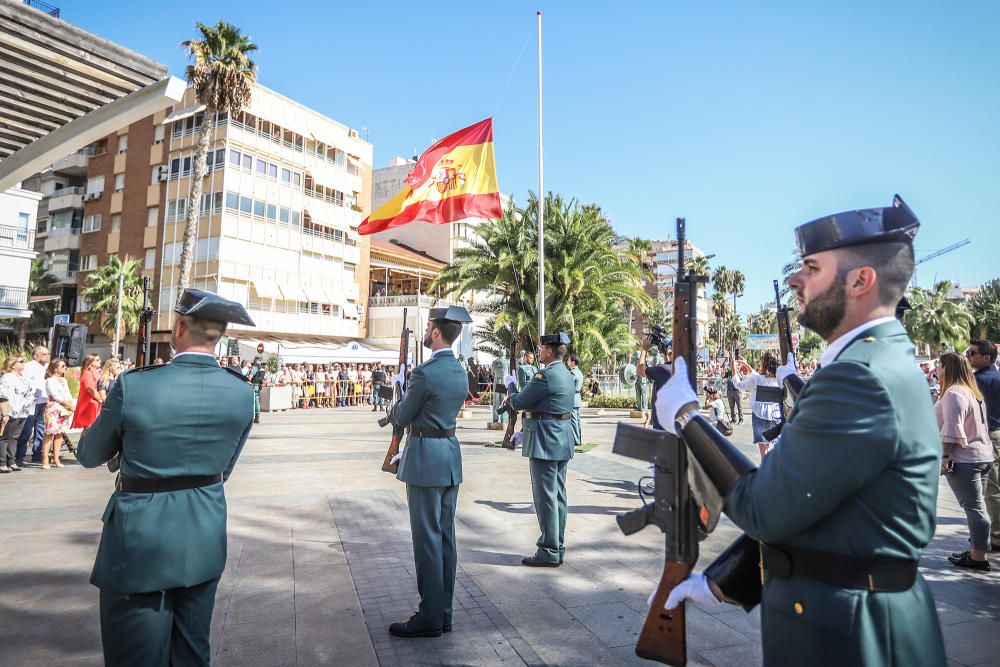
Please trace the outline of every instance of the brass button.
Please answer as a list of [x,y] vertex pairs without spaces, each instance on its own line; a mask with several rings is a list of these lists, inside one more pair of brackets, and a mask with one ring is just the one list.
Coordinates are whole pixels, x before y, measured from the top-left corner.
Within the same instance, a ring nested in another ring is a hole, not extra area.
[[797,615],[801,615],[804,613],[804,609],[803,605],[799,602],[795,602],[793,606],[794,611]]

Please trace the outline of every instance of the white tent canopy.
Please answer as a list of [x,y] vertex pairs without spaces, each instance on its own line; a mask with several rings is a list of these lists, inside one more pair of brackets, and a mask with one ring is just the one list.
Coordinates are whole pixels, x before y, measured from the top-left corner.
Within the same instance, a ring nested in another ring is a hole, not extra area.
[[258,354],[257,349],[259,344],[264,344],[264,356],[276,354],[283,363],[372,363],[377,361],[386,364],[395,364],[398,360],[398,350],[381,348],[354,341],[341,344],[323,343],[308,343],[273,341],[261,341],[250,339],[239,339],[240,357],[244,359],[251,359]]

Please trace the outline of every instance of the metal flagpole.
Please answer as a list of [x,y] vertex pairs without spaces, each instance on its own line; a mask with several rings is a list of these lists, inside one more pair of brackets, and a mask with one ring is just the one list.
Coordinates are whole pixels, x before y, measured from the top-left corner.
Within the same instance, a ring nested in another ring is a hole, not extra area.
[[545,332],[545,281],[544,258],[544,201],[545,193],[543,185],[543,139],[542,116],[542,11],[537,11],[538,39],[538,179],[539,183],[538,202],[538,292],[538,336],[541,337]]
[[120,264],[119,282],[118,291],[117,310],[116,329],[112,354],[112,358],[116,358],[119,353],[120,336],[122,329],[122,302],[124,294],[123,290],[124,284],[124,265]]

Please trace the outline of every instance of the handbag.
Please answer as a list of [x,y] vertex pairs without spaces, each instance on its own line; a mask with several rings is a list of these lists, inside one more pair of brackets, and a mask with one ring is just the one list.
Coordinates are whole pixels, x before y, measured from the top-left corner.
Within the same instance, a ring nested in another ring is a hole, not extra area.
[[720,418],[717,422],[716,427],[723,435],[728,437],[733,434],[734,430],[730,422],[726,419]]

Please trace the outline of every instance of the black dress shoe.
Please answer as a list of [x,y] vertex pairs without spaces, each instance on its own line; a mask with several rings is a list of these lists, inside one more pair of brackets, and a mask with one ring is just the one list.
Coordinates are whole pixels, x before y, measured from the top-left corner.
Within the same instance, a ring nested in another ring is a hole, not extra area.
[[448,633],[452,631],[452,623],[448,622],[450,623],[444,623],[442,627],[442,632],[444,633]]
[[980,571],[985,571],[987,572],[991,570],[990,564],[988,560],[979,561],[973,560],[969,554],[965,554],[962,558],[956,559],[948,559],[956,566],[968,568]]
[[529,567],[543,567],[556,568],[560,566],[560,562],[553,562],[542,559],[536,556],[531,556],[522,558],[522,564]]
[[949,556],[949,560],[953,562],[956,560],[959,560],[970,555],[970,550],[964,550],[966,551],[953,553]]
[[424,626],[419,622],[418,615],[414,614],[408,621],[402,622],[392,623],[389,627],[390,634],[399,637],[407,638],[424,637],[439,637],[442,633],[442,628],[429,628]]

